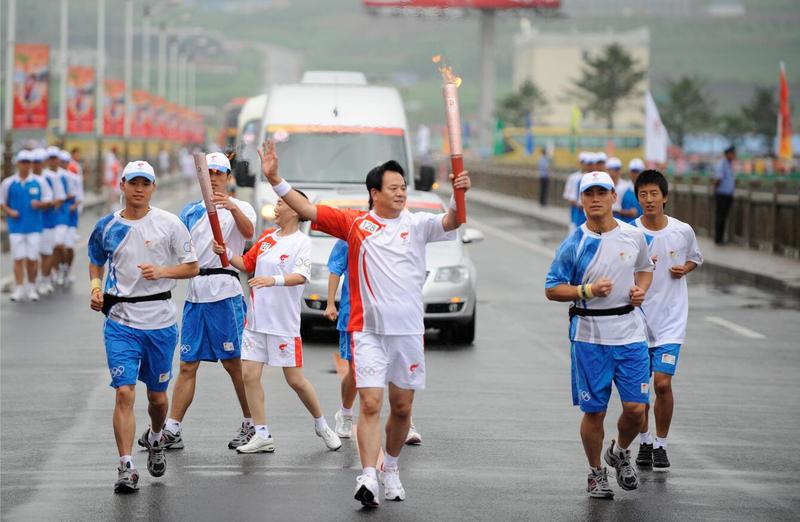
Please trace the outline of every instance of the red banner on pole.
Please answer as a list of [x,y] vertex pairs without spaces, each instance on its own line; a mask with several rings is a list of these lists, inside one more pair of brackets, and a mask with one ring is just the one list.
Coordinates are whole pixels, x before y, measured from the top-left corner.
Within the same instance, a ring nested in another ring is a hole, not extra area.
[[72,65],[68,68],[67,101],[67,133],[90,133],[94,132],[95,114],[95,76],[93,67]]
[[104,122],[104,135],[109,136],[123,136],[124,132],[125,102],[125,86],[123,81],[114,79],[105,79],[104,93],[105,97],[103,106],[104,110],[103,118]]
[[134,90],[132,94],[133,98],[133,120],[131,126],[131,135],[134,137],[149,137],[152,133],[152,119],[151,96],[149,92],[142,90]]
[[48,113],[49,63],[49,46],[42,44],[16,44],[15,49],[14,67],[13,112],[13,129],[43,129],[47,128]]

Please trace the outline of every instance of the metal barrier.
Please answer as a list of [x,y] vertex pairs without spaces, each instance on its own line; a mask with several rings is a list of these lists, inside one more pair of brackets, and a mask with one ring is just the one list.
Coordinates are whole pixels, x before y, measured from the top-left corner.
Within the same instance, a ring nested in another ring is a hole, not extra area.
[[[735,244],[796,259],[800,258],[800,195],[794,187],[781,180],[772,181],[770,188],[764,188],[761,180],[738,181],[727,229],[729,240]],[[667,213],[692,225],[698,235],[713,237],[715,213],[714,197],[707,178],[694,175],[670,179],[670,190],[667,208]],[[534,166],[472,161],[467,164],[474,187],[527,199],[533,202],[539,202],[539,186],[538,171]],[[548,204],[556,206],[567,206],[562,196],[568,172],[557,172],[550,175]]]

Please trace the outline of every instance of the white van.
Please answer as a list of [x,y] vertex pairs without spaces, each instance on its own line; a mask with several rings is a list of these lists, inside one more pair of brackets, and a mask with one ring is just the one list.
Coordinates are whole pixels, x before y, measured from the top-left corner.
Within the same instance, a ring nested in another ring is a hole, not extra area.
[[[403,103],[397,90],[392,87],[369,85],[362,73],[339,71],[308,71],[299,84],[273,86],[268,92],[262,128],[257,143],[261,143],[267,138],[275,139],[280,167],[280,175],[314,199],[314,189],[325,189],[345,185],[363,187],[367,171],[390,159],[397,160],[407,172],[409,188],[413,188],[414,173],[410,139]],[[259,215],[259,231],[274,218],[275,193],[260,172],[260,163],[248,157],[250,174],[255,178],[254,205]]]

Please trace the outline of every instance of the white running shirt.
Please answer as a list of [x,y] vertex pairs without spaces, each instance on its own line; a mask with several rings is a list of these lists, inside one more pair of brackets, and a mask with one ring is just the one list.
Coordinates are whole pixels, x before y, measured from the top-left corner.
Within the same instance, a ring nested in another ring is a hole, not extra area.
[[[204,201],[190,203],[181,211],[180,219],[190,231],[201,268],[222,268],[219,256],[213,252],[213,236]],[[190,280],[185,301],[196,303],[214,302],[243,294],[242,287],[238,279],[225,274],[220,275],[198,276]],[[236,256],[241,255],[248,240],[252,239],[241,234],[230,211],[224,208],[217,208],[217,214],[226,247]],[[249,203],[234,198],[230,198],[255,227],[257,213]],[[235,267],[229,265],[226,269],[236,271]]]
[[[278,236],[279,229],[272,229],[264,232],[253,247],[242,257],[247,271],[255,276],[285,276],[295,273],[302,275],[308,282],[310,278],[311,260],[311,239],[301,231],[285,236]],[[248,309],[245,327],[250,330],[279,336],[292,337],[300,337],[300,311],[304,284],[301,285],[251,289],[251,305]]]
[[[88,252],[91,263],[98,266],[108,265],[104,292],[114,295],[128,297],[151,295],[173,290],[177,280],[165,278],[151,281],[144,278],[138,265],[149,264],[160,266],[171,266],[198,261],[189,232],[176,215],[152,206],[150,210],[142,219],[133,221],[120,217],[121,210],[101,218],[95,226],[88,243]],[[168,327],[176,323],[176,312],[174,302],[169,300],[133,303],[118,303],[110,310],[109,318],[124,325],[143,330],[150,330]]]
[[445,213],[435,214],[424,212],[413,213],[405,209],[397,219],[384,219],[371,212],[338,209],[318,204],[316,228],[348,242],[348,278],[351,301],[351,310],[348,331],[361,331],[384,335],[422,335],[424,331],[422,290],[426,276],[426,264],[425,247],[427,243],[457,239],[456,230],[445,232],[443,225]]
[[683,265],[689,260],[701,266],[703,259],[694,232],[690,225],[667,215],[668,223],[666,227],[658,231],[649,230],[642,225],[640,217],[633,223],[644,232],[651,258],[656,255],[655,270],[652,283],[641,309],[646,321],[649,346],[653,347],[668,344],[683,344],[688,316],[688,290],[686,276],[675,280],[668,271],[672,266]]
[[624,179],[620,177],[619,181],[615,185],[616,200],[612,206],[612,212],[620,212],[622,209],[622,204],[623,198],[626,192],[634,189],[633,183],[629,180]]
[[[608,297],[577,301],[576,306],[594,309],[606,309],[622,307],[630,304],[629,291],[635,284],[634,276],[636,272],[653,272],[654,266],[649,256],[644,234],[640,229],[616,219],[618,225],[614,230],[601,234],[594,233],[584,224],[579,227],[564,240],[557,252],[546,278],[546,289],[563,284],[578,285],[596,282],[604,277],[612,281],[612,291]],[[645,325],[641,315],[635,312],[618,316],[573,317],[570,326],[570,340],[605,345],[620,345],[646,341]]]
[[566,180],[562,196],[563,200],[570,202],[575,201],[577,206],[581,206],[581,203],[579,195],[579,184],[584,172],[577,171],[570,174]]

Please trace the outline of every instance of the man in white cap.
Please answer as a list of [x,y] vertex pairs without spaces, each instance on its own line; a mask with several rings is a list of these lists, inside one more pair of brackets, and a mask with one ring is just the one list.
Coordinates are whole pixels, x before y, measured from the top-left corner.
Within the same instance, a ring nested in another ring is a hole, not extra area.
[[[40,251],[39,275],[36,283],[37,293],[41,296],[51,294],[54,290],[51,279],[49,275],[45,276],[45,264],[53,250],[52,239],[53,230],[52,225],[48,227],[50,223],[47,219],[48,210],[52,207],[53,203],[52,201],[43,205],[41,209],[43,224],[43,229],[40,235],[39,245]],[[47,158],[46,150],[43,148],[36,148],[31,151],[32,157],[32,175],[42,183],[47,185],[52,193],[52,187],[44,175],[44,165]]]
[[635,185],[638,175],[644,171],[646,167],[644,162],[639,158],[634,158],[630,160],[628,165],[629,177],[631,183]]
[[65,202],[66,207],[65,212],[67,216],[67,231],[64,237],[64,256],[61,267],[62,277],[64,284],[70,284],[75,281],[70,272],[74,257],[74,248],[77,237],[77,229],[79,221],[79,210],[83,200],[83,180],[77,171],[70,170],[72,162],[72,156],[67,150],[61,150],[59,156],[59,161],[64,172],[70,188],[70,195]]
[[47,182],[53,194],[53,200],[44,211],[43,222],[43,231],[40,244],[40,249],[42,264],[41,270],[43,285],[50,293],[57,282],[53,269],[58,267],[58,257],[56,251],[56,230],[59,220],[61,209],[67,197],[67,192],[59,172],[58,157],[60,150],[52,145],[45,150],[45,167],[42,172],[42,176]]
[[55,283],[60,286],[65,283],[64,265],[66,258],[66,243],[69,230],[69,209],[74,198],[73,187],[70,182],[69,173],[61,165],[61,151],[58,147],[52,146],[47,148],[47,160],[48,170],[52,172],[53,184],[58,185],[63,189],[64,199],[63,203],[54,208],[53,214],[55,223],[53,239],[54,247],[52,266]]
[[[230,376],[243,416],[243,420],[236,436],[228,444],[228,448],[234,449],[248,442],[255,432],[242,380],[241,361],[241,341],[246,308],[238,271],[232,266],[222,267],[219,256],[213,252],[213,237],[204,200],[188,203],[179,217],[190,232],[198,255],[200,270],[199,276],[190,280],[183,313],[180,349],[180,370],[173,392],[171,411],[163,432],[166,449],[179,449],[185,447],[181,436],[183,419],[194,397],[197,371],[201,361],[220,362]],[[206,156],[218,216],[225,244],[236,255],[242,255],[247,241],[253,239],[257,215],[253,207],[248,203],[229,196],[227,189],[231,176],[231,166],[228,158],[219,151]],[[147,446],[146,436],[139,440],[140,445]]]
[[600,151],[593,154],[594,165],[592,170],[597,171],[606,171],[606,163],[608,159],[607,154],[604,152]]
[[573,403],[584,412],[580,430],[584,448],[590,467],[587,490],[592,498],[613,498],[614,494],[608,484],[607,470],[600,465],[604,433],[603,422],[614,382],[622,402],[622,413],[618,422],[618,434],[604,454],[605,462],[616,469],[617,482],[625,491],[638,488],[638,477],[631,463],[629,446],[639,431],[649,398],[649,355],[644,321],[634,308],[641,305],[652,280],[654,265],[650,258],[643,231],[613,218],[612,206],[616,197],[613,181],[607,173],[596,171],[584,175],[580,183],[581,198],[587,217],[586,223],[573,232],[560,246],[546,278],[545,291],[548,300],[571,302],[569,335],[571,343]]
[[[43,229],[42,220],[42,210],[52,198],[52,192],[41,177],[33,175],[31,170],[33,155],[30,150],[20,150],[16,157],[17,173],[3,180],[0,186],[0,208],[7,220],[11,256],[14,261],[14,275],[16,287],[11,296],[11,301],[20,301],[25,298],[35,302],[40,298],[35,287],[39,254],[39,245],[40,235]],[[23,278],[27,270],[28,284]]]
[[[161,477],[167,469],[161,430],[168,412],[167,388],[172,375],[172,360],[177,342],[176,310],[170,294],[178,279],[189,279],[199,273],[197,258],[189,232],[177,216],[149,205],[156,186],[156,178],[152,166],[145,161],[133,161],[124,168],[120,187],[125,199],[125,208],[101,218],[95,226],[88,243],[89,271],[91,282],[91,308],[107,316],[104,326],[104,337],[108,366],[116,393],[113,425],[119,456],[118,479],[114,487],[115,493],[130,493],[137,490],[139,477],[132,460],[132,448],[136,431],[134,413],[135,389],[137,378],[147,386],[148,408],[152,429],[148,431],[148,470],[152,476]],[[106,280],[102,283],[106,262],[109,268]]]
[[620,219],[627,223],[631,223],[640,215],[639,208],[634,189],[633,183],[621,176],[622,161],[616,157],[609,157],[606,163],[607,170],[615,185],[615,190],[617,198],[612,208],[615,218]]
[[570,220],[569,231],[572,232],[585,221],[585,216],[580,205],[579,190],[579,185],[581,177],[589,170],[589,163],[591,160],[591,153],[583,151],[579,153],[579,169],[568,176],[563,191],[562,198],[570,204]]

